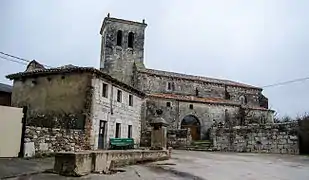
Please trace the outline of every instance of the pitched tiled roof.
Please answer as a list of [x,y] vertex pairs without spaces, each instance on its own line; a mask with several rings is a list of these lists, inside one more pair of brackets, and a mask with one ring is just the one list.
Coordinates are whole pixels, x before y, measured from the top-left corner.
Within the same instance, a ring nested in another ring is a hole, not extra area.
[[11,93],[12,91],[12,86],[6,84],[0,83],[0,92],[4,92]]
[[190,75],[178,73],[151,69],[141,68],[137,70],[141,73],[144,73],[152,75],[170,77],[196,81],[201,81],[209,83],[219,84],[232,86],[239,87],[255,89],[262,90],[261,88],[250,85],[237,82],[229,80],[219,79],[211,78],[207,77]]
[[41,69],[36,69],[32,71],[25,72],[21,72],[13,74],[8,75],[5,77],[11,80],[12,80],[20,78],[24,78],[41,76],[57,74],[68,73],[77,73],[88,72],[93,73],[122,87],[128,90],[141,96],[145,96],[145,94],[137,89],[134,88],[114,78],[113,78],[109,75],[95,68],[91,67],[82,67],[70,65],[66,65],[68,66],[57,67],[59,68]]
[[[233,101],[219,98],[205,97],[199,97],[187,95],[172,94],[160,93],[155,93],[153,94],[148,94],[147,96],[149,97],[160,98],[177,100],[182,101],[191,102],[202,103],[211,104],[226,105],[237,106],[241,106],[241,104]],[[270,110],[262,107],[251,107],[250,105],[249,109],[260,110]]]

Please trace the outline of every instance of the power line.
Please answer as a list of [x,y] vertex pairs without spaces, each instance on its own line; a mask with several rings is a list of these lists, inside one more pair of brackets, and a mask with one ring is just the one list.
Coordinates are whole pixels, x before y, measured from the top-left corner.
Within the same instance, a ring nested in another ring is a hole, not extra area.
[[[28,65],[26,64],[30,62],[32,61],[22,58],[12,55],[2,52],[0,52],[0,54],[2,54],[8,56],[12,58],[19,59],[17,60],[9,59],[5,57],[1,56],[0,57],[1,58],[5,60],[6,60],[17,63],[25,65]],[[274,87],[277,86],[284,85],[296,82],[302,81],[309,80],[309,77],[303,77],[305,78],[300,78],[287,81],[271,84],[263,86],[261,87],[264,88]],[[52,68],[52,67],[48,65],[42,64],[43,65],[47,67]],[[24,62],[19,62],[22,61]],[[27,62],[27,63],[23,63],[26,62]]]
[[28,63],[32,61],[26,59],[15,56],[2,52],[0,52],[0,54],[2,54],[13,58],[18,59],[25,62],[29,62]]
[[24,65],[27,65],[27,63],[21,62],[17,60],[10,59],[2,56],[0,56],[1,59],[13,62]]
[[[26,62],[29,63],[32,61],[22,58],[9,54],[5,53],[0,51],[0,54],[2,54],[9,57],[17,59],[20,61]],[[53,67],[45,64],[41,64],[44,66],[50,68],[51,68]],[[12,60],[12,59],[10,61],[15,62],[18,60]]]
[[303,77],[305,78],[300,78],[287,81],[283,82],[276,83],[264,86],[262,86],[262,88],[275,87],[275,86],[284,85],[292,83],[297,82],[308,80],[309,80],[309,77]]

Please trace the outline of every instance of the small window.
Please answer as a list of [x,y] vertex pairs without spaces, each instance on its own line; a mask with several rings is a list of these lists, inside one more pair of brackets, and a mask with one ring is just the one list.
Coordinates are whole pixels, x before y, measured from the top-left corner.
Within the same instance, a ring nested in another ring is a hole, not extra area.
[[115,136],[116,138],[120,138],[121,136],[121,124],[120,123],[116,123],[116,132]]
[[133,106],[133,95],[129,95],[129,106]]
[[197,87],[196,86],[195,92],[196,96],[199,96],[199,91]]
[[175,90],[175,83],[173,82],[167,82],[167,90],[171,91],[174,90]]
[[225,84],[225,99],[230,100],[231,97],[229,92],[227,90],[227,86]]
[[166,105],[166,107],[171,107],[171,102],[167,102]]
[[134,37],[134,33],[132,32],[131,31],[128,35],[128,46],[129,48],[133,48]]
[[128,125],[128,138],[132,138],[132,125]]
[[117,46],[122,46],[122,31],[120,30],[118,30],[117,35]]
[[193,109],[193,104],[190,104],[189,107],[191,109]]
[[122,91],[121,90],[117,90],[117,102],[122,102]]
[[168,82],[167,87],[168,90],[172,90],[172,83],[170,82]]
[[246,96],[242,95],[242,97],[241,95],[239,99],[241,103],[242,104],[247,104],[247,100]]
[[108,97],[108,84],[104,83],[103,82],[102,92],[102,96],[106,98]]

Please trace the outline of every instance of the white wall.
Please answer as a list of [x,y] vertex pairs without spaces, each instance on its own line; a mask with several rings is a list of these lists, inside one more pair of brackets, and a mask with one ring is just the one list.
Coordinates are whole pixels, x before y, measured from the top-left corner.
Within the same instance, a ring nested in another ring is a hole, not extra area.
[[[93,120],[92,133],[92,139],[93,149],[98,149],[99,131],[99,124],[101,119],[107,121],[107,132],[105,142],[107,148],[109,138],[114,138],[116,133],[116,123],[121,123],[121,138],[128,138],[128,125],[132,125],[132,137],[138,145],[140,142],[141,120],[141,111],[142,99],[139,97],[121,88],[106,82],[101,79],[96,78],[92,80],[92,84],[94,88],[93,101],[93,115],[92,122]],[[102,96],[103,87],[103,83],[108,84],[108,97],[106,98]],[[117,91],[119,88],[122,92],[122,102],[117,102]],[[129,106],[129,94],[133,95],[133,106]],[[113,113],[112,115],[111,110]]]
[[18,108],[6,106],[0,106],[0,157],[17,157],[20,149],[21,136],[22,126],[22,119],[23,115],[22,108]]

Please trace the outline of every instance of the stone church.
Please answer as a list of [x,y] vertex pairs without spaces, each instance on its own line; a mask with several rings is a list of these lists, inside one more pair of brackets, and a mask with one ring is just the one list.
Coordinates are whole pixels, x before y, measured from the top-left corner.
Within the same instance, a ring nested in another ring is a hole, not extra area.
[[100,31],[101,37],[101,45],[100,70],[121,81],[134,87],[147,94],[147,97],[144,105],[145,111],[142,117],[142,139],[145,131],[149,130],[149,123],[156,115],[156,110],[159,109],[163,110],[163,117],[169,124],[169,129],[174,129],[189,128],[193,140],[208,139],[208,129],[215,123],[233,123],[233,125],[244,125],[247,123],[262,123],[273,122],[273,115],[274,111],[268,108],[268,100],[262,93],[262,88],[229,80],[219,79],[190,75],[147,68],[144,64],[144,52],[145,30],[147,26],[144,20],[142,22],[138,22],[110,17],[109,13],[104,20]]

